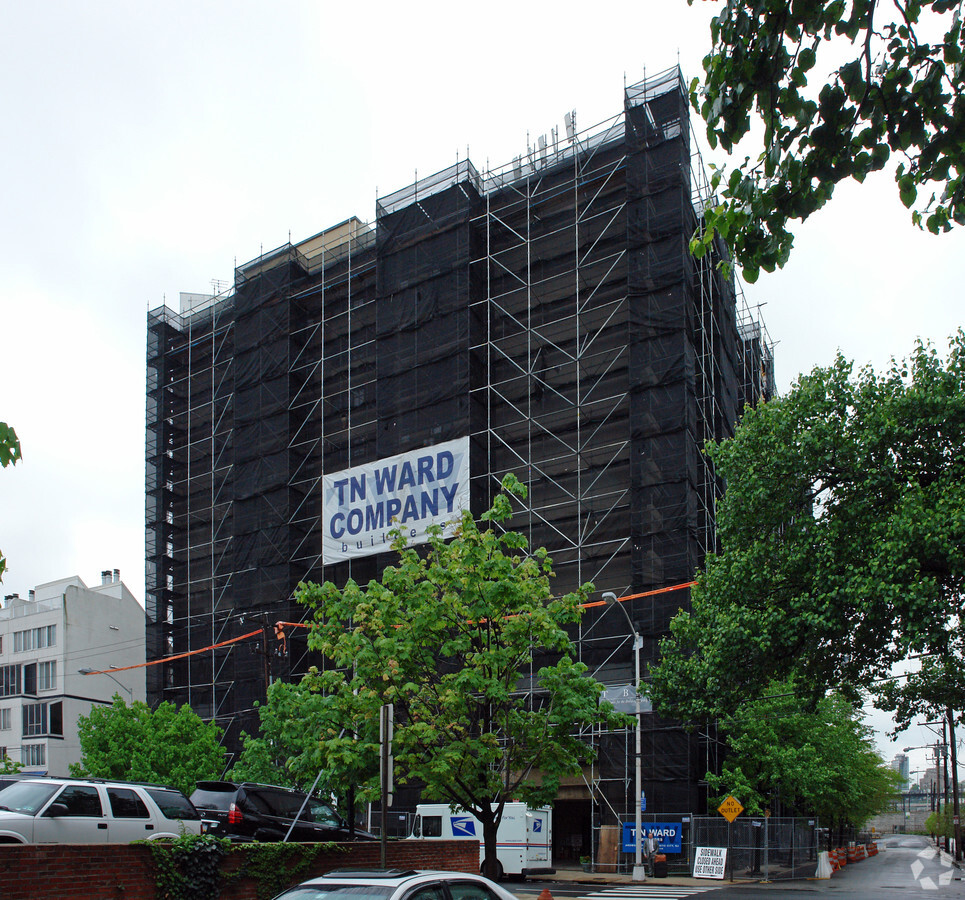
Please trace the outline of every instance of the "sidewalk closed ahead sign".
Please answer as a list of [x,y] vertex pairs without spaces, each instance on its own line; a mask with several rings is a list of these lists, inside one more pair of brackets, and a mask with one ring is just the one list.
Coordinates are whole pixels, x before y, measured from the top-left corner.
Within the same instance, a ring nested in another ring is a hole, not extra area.
[[697,847],[696,851],[693,874],[694,878],[706,878],[723,879],[725,874],[727,849],[718,847]]

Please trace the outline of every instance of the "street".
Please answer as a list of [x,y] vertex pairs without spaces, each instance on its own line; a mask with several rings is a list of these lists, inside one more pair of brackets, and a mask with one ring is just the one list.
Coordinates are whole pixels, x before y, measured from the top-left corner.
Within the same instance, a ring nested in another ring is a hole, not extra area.
[[811,879],[768,884],[754,883],[730,883],[689,879],[669,879],[670,883],[662,883],[656,878],[641,884],[591,884],[574,881],[552,881],[508,882],[504,885],[522,900],[531,900],[546,888],[554,898],[581,898],[585,900],[676,900],[692,896],[737,898],[751,897],[757,900],[797,893],[829,893],[838,898],[853,898],[857,900],[881,900],[887,898],[934,897],[943,900],[965,900],[965,883],[962,871],[940,856],[931,841],[919,835],[893,835],[879,839],[879,853],[875,856],[847,866],[826,880]]

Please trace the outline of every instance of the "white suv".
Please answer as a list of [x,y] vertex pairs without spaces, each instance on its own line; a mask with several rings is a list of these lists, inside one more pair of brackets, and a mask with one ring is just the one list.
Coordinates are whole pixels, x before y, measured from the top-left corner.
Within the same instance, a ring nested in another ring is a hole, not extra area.
[[137,840],[175,839],[184,833],[201,834],[201,820],[198,811],[180,791],[169,787],[87,779],[45,778],[22,779],[0,792],[0,843],[41,844],[128,843]]

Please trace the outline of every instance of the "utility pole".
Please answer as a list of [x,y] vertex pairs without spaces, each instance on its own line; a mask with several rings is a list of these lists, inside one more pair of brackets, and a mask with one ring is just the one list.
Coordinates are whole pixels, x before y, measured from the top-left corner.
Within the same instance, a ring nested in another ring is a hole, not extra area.
[[249,616],[250,620],[259,626],[262,633],[261,646],[258,652],[261,657],[266,701],[268,695],[268,691],[273,679],[272,657],[275,655],[282,656],[287,652],[287,642],[283,624],[279,621],[271,625],[268,621],[267,614],[263,615]]
[[[950,749],[951,763],[953,833],[955,845],[955,860],[959,863],[963,860],[960,797],[960,791],[958,775],[958,764],[954,710],[948,705],[942,729],[947,725],[948,730],[947,737]],[[947,777],[948,767],[948,755],[946,754],[945,762],[946,766],[946,792],[948,785]]]
[[264,674],[265,692],[267,699],[268,689],[271,683],[271,663],[269,647],[270,645],[270,631],[269,626],[265,620],[260,623],[262,631],[262,653]]
[[393,766],[392,743],[394,732],[394,707],[392,703],[382,705],[380,712],[380,775],[381,797],[380,864],[382,868],[386,868],[388,808],[393,802]]

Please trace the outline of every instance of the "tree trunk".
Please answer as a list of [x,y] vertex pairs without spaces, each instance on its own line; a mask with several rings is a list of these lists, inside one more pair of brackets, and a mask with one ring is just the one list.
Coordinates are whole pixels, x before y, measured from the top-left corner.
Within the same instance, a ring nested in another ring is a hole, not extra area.
[[356,792],[354,784],[349,786],[347,793],[347,813],[349,836],[349,840],[354,840],[356,828],[355,822],[356,816]]
[[498,823],[494,820],[482,821],[483,829],[483,843],[484,849],[482,874],[494,881],[498,881],[502,874],[502,868],[497,856],[497,843]]

